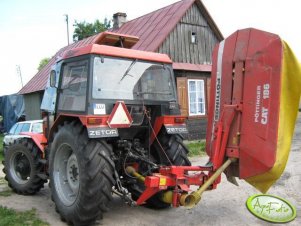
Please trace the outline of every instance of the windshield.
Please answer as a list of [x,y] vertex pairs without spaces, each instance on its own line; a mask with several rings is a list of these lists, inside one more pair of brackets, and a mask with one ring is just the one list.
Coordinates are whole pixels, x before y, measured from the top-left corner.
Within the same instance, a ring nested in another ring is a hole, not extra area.
[[162,64],[146,62],[137,60],[121,59],[106,57],[94,57],[93,80],[93,84],[92,97],[96,99],[118,99],[137,100],[135,99],[143,100],[174,101],[176,100],[175,95],[173,79],[170,66],[165,66]]

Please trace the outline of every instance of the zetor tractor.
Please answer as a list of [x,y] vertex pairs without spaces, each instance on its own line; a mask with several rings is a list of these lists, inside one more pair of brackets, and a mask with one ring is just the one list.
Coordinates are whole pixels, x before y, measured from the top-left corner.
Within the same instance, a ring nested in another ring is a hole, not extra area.
[[[262,192],[266,192],[283,172],[288,156],[298,108],[301,84],[300,79],[300,70],[287,45],[276,35],[253,29],[247,29],[236,32],[215,47],[213,54],[213,60],[206,146],[209,162],[204,166],[192,166],[187,156],[188,150],[183,144],[181,133],[186,133],[185,117],[180,116],[171,61],[166,55],[117,47],[131,47],[139,38],[106,32],[99,35],[94,44],[65,51],[61,57],[52,68],[42,104],[44,123],[44,134],[24,134],[25,138],[18,140],[10,146],[5,154],[4,171],[10,187],[17,193],[26,195],[38,192],[48,180],[51,191],[51,196],[62,219],[72,224],[83,225],[91,224],[107,209],[113,193],[120,196],[130,205],[146,205],[153,208],[162,208],[183,206],[192,207],[199,202],[204,191],[216,188],[224,171],[229,182],[236,183],[235,176],[244,179]],[[190,185],[200,186],[197,190],[191,192]]]

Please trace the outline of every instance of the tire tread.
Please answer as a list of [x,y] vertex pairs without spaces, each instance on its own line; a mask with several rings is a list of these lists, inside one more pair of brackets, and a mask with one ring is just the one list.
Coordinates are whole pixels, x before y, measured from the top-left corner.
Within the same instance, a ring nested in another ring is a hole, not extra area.
[[[51,186],[51,194],[56,206],[57,211],[66,222],[76,225],[88,225],[93,224],[98,217],[102,217],[102,213],[108,209],[108,204],[112,197],[112,186],[114,185],[115,181],[113,177],[114,164],[110,157],[113,148],[103,140],[98,141],[89,139],[86,131],[80,123],[74,121],[70,122],[65,122],[63,126],[55,134],[50,155],[50,169],[52,169],[54,154],[54,149],[58,140],[65,136],[69,136],[73,137],[75,143],[79,150],[73,150],[80,159],[82,168],[79,170],[85,172],[81,174],[80,185],[82,187],[79,192],[78,200],[72,205],[72,209],[66,210],[56,194],[55,186]],[[52,179],[52,170],[51,170],[50,173]]]
[[[44,183],[48,182],[47,181],[47,177],[45,174],[45,168],[41,157],[39,154],[38,147],[34,144],[32,140],[27,138],[22,138],[24,139],[19,139],[15,140],[13,144],[8,148],[5,156],[5,160],[2,162],[4,166],[3,171],[5,174],[5,180],[7,180],[8,184],[8,185],[15,193],[23,195],[32,195],[38,192],[42,188],[44,187]],[[17,184],[9,174],[9,170],[6,169],[11,166],[5,162],[9,161],[10,156],[9,152],[12,152],[19,147],[21,151],[26,152],[32,157],[33,162],[33,166],[32,166],[35,173],[32,178],[30,178],[27,185],[26,186],[20,185]]]

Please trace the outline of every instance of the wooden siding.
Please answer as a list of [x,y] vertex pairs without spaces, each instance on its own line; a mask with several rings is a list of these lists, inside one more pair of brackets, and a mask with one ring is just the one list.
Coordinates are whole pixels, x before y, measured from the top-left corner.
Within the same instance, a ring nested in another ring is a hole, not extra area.
[[41,119],[41,113],[40,108],[43,92],[36,92],[32,93],[26,94],[24,96],[25,108],[26,120],[34,120]]
[[188,116],[188,103],[187,86],[187,78],[185,77],[177,77],[176,81],[177,83],[177,89],[178,99],[180,107],[181,115],[186,116]]
[[207,118],[198,118],[194,119],[190,119],[186,120],[187,130],[188,128],[188,134],[185,134],[183,135],[184,139],[191,140],[195,140],[206,139],[207,122]]
[[[169,35],[159,48],[158,52],[167,54],[171,57],[174,62],[179,62],[197,64],[212,64],[212,57],[211,57],[214,46],[219,42],[217,37],[211,29],[206,20],[202,15],[197,5],[193,4],[191,8],[185,14],[175,28]],[[195,43],[191,43],[191,32],[196,32],[197,42]]]

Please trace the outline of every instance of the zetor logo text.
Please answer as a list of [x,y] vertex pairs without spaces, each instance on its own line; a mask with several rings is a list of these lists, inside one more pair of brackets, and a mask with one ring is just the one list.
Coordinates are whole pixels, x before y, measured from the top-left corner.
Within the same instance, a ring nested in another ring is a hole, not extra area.
[[271,195],[260,194],[258,195],[254,195],[248,198],[247,203],[247,207],[250,212],[257,217],[264,220],[275,223],[286,223],[291,221],[295,219],[296,215],[296,210],[294,206],[290,204],[287,200]]

